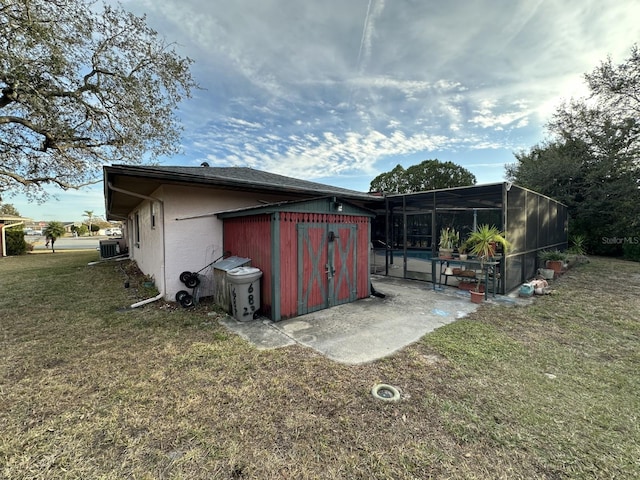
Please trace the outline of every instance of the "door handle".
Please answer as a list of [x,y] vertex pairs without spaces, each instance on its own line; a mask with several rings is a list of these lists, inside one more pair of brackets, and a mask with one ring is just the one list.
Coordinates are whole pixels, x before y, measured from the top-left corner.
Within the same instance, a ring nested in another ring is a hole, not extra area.
[[325,273],[327,274],[328,278],[332,278],[332,277],[335,272],[335,270],[328,264],[326,264],[325,267],[326,268]]

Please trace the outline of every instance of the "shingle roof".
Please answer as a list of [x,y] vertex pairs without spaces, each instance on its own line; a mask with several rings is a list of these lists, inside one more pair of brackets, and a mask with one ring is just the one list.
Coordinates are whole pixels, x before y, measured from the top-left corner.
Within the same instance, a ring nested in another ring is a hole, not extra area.
[[28,221],[32,221],[31,218],[24,217],[6,214],[0,214],[0,221],[5,222],[3,221],[15,222]]
[[190,179],[195,182],[225,185],[244,186],[248,188],[255,187],[303,192],[312,192],[316,194],[321,194],[347,196],[352,198],[371,199],[371,195],[367,193],[299,179],[244,167],[201,167],[165,166],[124,166],[117,165],[110,167],[106,167],[107,170],[122,169],[132,174],[145,174],[170,179],[186,181]]

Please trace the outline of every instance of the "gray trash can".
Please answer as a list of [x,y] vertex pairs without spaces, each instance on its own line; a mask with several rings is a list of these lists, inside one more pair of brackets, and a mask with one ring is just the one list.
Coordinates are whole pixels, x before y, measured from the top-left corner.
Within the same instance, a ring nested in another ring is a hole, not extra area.
[[260,279],[264,273],[260,269],[253,267],[238,267],[231,270],[227,271],[227,280],[229,285],[232,309],[232,313],[235,318],[240,321],[249,321],[254,319],[257,315],[260,308]]
[[251,259],[242,257],[232,256],[218,261],[213,264],[214,272],[214,302],[222,308],[228,313],[232,314],[230,292],[227,272],[238,267],[245,266],[250,266]]

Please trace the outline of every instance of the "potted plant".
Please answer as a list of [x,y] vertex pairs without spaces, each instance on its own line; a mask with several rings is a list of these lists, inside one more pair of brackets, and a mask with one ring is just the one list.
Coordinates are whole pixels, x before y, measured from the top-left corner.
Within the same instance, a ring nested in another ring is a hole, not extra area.
[[446,227],[441,230],[440,234],[439,247],[439,251],[440,257],[447,258],[452,258],[452,254],[454,249],[458,246],[459,242],[459,234],[454,228],[450,227]]
[[[480,260],[480,268],[484,271],[484,262],[492,259],[496,254],[497,245],[500,245],[505,253],[511,247],[510,243],[506,240],[504,232],[501,232],[496,226],[490,226],[485,224],[480,226],[470,234],[466,241],[467,247],[470,253],[477,256]],[[481,303],[483,295],[480,291],[480,279],[476,286],[475,291],[471,291],[471,300],[475,303]]]
[[567,256],[565,253],[560,251],[556,249],[557,250],[544,250],[540,251],[538,255],[541,261],[545,263],[546,268],[554,270],[555,273],[558,274],[562,273],[562,269]]
[[467,240],[463,241],[458,248],[459,255],[459,259],[462,261],[466,261],[468,257],[467,250],[468,248],[467,244]]
[[571,259],[577,265],[588,261],[586,253],[586,235],[577,234],[570,237],[570,241],[571,245],[567,251],[568,255],[566,259],[568,265]]

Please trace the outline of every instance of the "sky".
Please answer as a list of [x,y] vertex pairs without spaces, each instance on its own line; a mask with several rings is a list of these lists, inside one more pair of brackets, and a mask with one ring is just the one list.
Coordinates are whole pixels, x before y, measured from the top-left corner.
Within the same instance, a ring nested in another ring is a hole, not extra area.
[[[159,160],[162,165],[197,166],[206,161],[211,166],[243,166],[366,192],[373,178],[399,164],[407,167],[428,159],[451,161],[473,172],[479,184],[504,181],[505,165],[515,162],[514,152],[525,151],[548,138],[544,127],[562,101],[587,94],[584,77],[609,56],[617,64],[627,59],[632,44],[640,42],[640,1],[634,0],[394,0],[124,0],[124,8],[138,15],[146,14],[148,24],[176,46],[177,52],[194,60],[192,74],[201,87],[176,112],[184,126],[181,154]],[[9,199],[22,215],[38,220],[80,221],[87,209],[97,216],[105,215],[102,184],[88,189],[63,193],[51,188],[56,197],[42,205],[28,203],[20,196]]]

